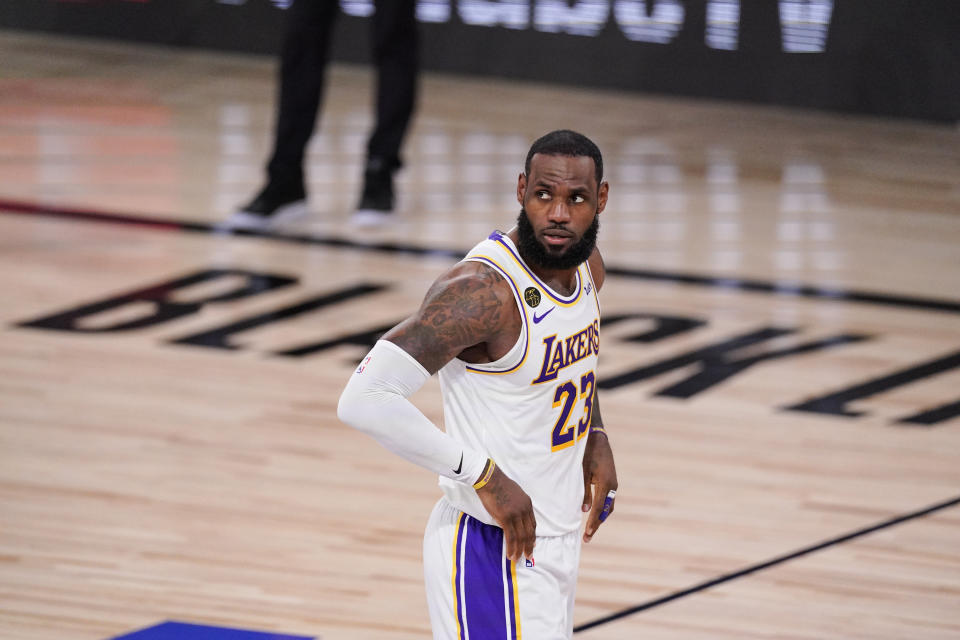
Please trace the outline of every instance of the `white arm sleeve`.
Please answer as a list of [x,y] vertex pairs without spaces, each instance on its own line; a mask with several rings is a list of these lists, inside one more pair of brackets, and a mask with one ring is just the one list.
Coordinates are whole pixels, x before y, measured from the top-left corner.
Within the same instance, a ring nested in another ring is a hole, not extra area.
[[371,436],[387,449],[403,458],[438,474],[464,483],[473,484],[483,471],[488,457],[467,448],[439,429],[406,398],[422,387],[430,375],[418,361],[394,343],[380,339],[354,372],[341,395],[338,406],[338,418],[345,423]]

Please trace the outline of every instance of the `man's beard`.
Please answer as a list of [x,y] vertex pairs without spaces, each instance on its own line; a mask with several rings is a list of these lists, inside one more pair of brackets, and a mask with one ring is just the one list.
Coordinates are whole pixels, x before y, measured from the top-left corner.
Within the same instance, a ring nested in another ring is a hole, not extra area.
[[517,221],[517,225],[519,240],[518,248],[522,257],[528,262],[541,268],[553,270],[561,270],[570,269],[578,266],[589,258],[595,248],[599,226],[599,215],[595,215],[593,222],[589,228],[585,231],[581,239],[563,253],[558,255],[552,254],[537,238],[524,208],[522,206]]

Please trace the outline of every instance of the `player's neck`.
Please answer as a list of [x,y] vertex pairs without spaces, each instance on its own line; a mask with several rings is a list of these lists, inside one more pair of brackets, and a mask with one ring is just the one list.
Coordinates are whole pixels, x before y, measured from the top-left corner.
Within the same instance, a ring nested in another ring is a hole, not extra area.
[[530,270],[536,275],[538,279],[557,293],[564,296],[570,295],[576,290],[577,280],[576,275],[579,265],[565,269],[549,269],[538,264],[523,252],[516,227],[507,234],[517,248],[521,258]]
[[542,282],[556,292],[563,296],[569,296],[575,291],[577,282],[576,277],[577,267],[560,270],[550,270],[541,268],[524,258],[530,268]]

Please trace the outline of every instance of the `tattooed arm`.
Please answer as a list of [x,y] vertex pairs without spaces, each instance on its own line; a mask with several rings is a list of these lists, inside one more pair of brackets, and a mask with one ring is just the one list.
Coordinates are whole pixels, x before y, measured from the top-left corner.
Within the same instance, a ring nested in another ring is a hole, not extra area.
[[[482,358],[498,346],[503,330],[509,331],[513,321],[505,301],[508,294],[515,314],[519,315],[507,285],[489,269],[462,262],[449,271],[434,284],[418,312],[393,329],[375,344],[351,377],[341,395],[337,410],[338,416],[342,421],[371,436],[392,452],[431,471],[459,482],[472,485],[485,467],[488,457],[482,452],[472,450],[439,429],[407,399],[436,371],[451,358],[472,352],[472,356]],[[519,316],[516,321],[517,336],[519,330]]]
[[[468,262],[459,264],[438,280],[428,292],[418,312],[386,333],[383,337],[413,356],[431,375],[456,356],[471,363],[492,362],[506,354],[519,337],[521,319],[511,289],[499,274],[481,263]],[[484,506],[504,531],[507,556],[515,562],[522,556],[530,557],[533,551],[536,523],[530,497],[498,467],[494,467],[492,477],[477,492]],[[485,466],[474,480],[481,480]]]
[[471,363],[491,362],[501,357],[513,346],[520,334],[521,319],[510,287],[496,271],[479,262],[462,262],[440,277],[428,291],[420,308],[415,314],[384,334],[383,338],[397,345],[416,359],[432,375],[453,358],[459,357]]

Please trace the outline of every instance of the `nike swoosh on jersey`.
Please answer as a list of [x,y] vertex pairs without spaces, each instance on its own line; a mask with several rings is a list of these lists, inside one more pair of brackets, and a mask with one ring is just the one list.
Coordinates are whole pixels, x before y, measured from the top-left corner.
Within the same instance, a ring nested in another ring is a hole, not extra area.
[[538,316],[535,311],[533,315],[533,320],[535,324],[536,324],[543,320],[547,315],[557,308],[552,306],[549,310]]
[[461,453],[461,456],[460,461],[457,468],[452,471],[456,474],[457,474],[461,473],[463,458],[463,453]]

